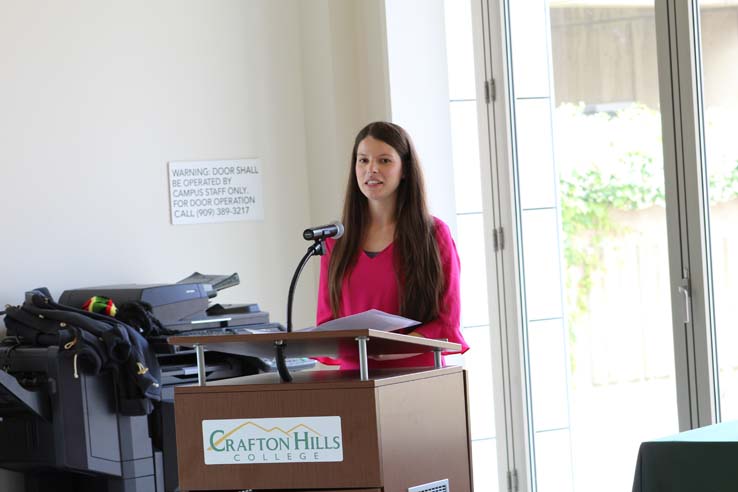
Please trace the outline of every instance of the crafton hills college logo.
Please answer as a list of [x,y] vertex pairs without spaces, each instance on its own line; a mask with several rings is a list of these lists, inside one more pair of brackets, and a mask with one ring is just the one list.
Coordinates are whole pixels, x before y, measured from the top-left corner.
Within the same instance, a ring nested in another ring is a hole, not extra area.
[[251,464],[274,463],[316,462],[343,462],[343,448],[341,428],[341,418],[337,416],[311,417],[206,420],[202,421],[204,460],[206,465],[217,464]]

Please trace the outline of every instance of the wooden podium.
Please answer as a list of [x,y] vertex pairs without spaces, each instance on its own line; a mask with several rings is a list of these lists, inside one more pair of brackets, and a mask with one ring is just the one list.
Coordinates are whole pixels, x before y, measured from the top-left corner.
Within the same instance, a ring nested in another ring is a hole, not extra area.
[[[180,490],[216,490],[370,492],[468,492],[472,490],[471,454],[465,371],[458,367],[441,367],[441,350],[460,350],[459,344],[364,329],[327,332],[304,332],[169,338],[170,344],[194,346],[199,354],[200,385],[175,387],[175,414]],[[354,350],[362,368],[358,371],[312,371],[294,372],[292,383],[283,383],[275,372],[213,382],[205,382],[202,349],[272,358],[275,344],[284,343],[287,357],[332,356]],[[436,367],[427,368],[368,371],[367,357],[388,354],[413,354],[435,351]]]

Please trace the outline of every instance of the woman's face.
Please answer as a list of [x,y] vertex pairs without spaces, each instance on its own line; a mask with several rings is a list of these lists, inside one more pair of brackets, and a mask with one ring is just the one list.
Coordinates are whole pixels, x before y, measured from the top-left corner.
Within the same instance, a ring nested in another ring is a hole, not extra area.
[[382,201],[396,198],[396,193],[403,176],[401,158],[395,149],[387,143],[369,136],[361,141],[358,146],[355,167],[356,175],[359,187],[363,194],[370,200]]

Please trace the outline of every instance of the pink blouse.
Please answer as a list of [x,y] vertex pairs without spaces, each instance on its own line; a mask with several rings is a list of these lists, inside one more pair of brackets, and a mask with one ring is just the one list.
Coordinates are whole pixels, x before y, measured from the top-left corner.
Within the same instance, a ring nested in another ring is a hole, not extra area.
[[[362,250],[352,271],[344,279],[341,294],[341,317],[363,312],[370,309],[376,309],[392,314],[399,314],[399,296],[394,267],[394,242],[372,258]],[[460,330],[460,299],[459,282],[460,264],[455,244],[448,227],[443,221],[434,217],[436,241],[438,245],[446,286],[440,305],[440,311],[438,317],[411,330],[427,338],[442,339],[461,344],[462,348],[460,354],[466,352],[469,348]],[[316,321],[318,325],[332,319],[328,281],[328,267],[335,240],[331,238],[326,241],[327,252],[321,259],[321,266]],[[404,367],[424,367],[433,365],[433,352],[407,358],[381,361],[370,360],[370,367],[377,368]],[[339,360],[323,358],[320,362],[336,365],[340,364],[341,369],[358,369],[358,361],[356,357],[342,354]]]

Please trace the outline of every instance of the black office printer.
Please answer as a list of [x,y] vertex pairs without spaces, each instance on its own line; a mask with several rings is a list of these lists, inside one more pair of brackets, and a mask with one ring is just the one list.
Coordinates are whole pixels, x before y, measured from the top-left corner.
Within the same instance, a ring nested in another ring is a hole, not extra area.
[[[123,416],[116,412],[115,394],[109,373],[96,376],[77,375],[69,358],[57,358],[57,348],[22,345],[11,334],[0,342],[0,442],[13,444],[0,446],[0,468],[26,472],[26,492],[59,491],[132,492],[173,492],[178,489],[173,399],[174,386],[197,382],[197,371],[194,350],[168,346],[165,336],[149,338],[150,346],[155,349],[161,370],[162,400],[150,416]],[[284,330],[280,324],[270,323],[268,313],[260,311],[257,304],[222,305],[209,303],[219,290],[239,283],[238,275],[223,276],[203,275],[196,273],[174,284],[111,286],[68,290],[62,293],[59,303],[79,307],[93,295],[109,297],[118,305],[135,299],[151,304],[154,314],[167,329],[183,334],[199,335]],[[273,361],[211,352],[205,352],[207,380],[228,378],[274,370]],[[307,359],[287,360],[290,370],[299,370],[313,366],[314,362]]]
[[63,291],[58,303],[80,308],[86,300],[93,296],[103,296],[112,299],[114,303],[119,305],[129,301],[144,301],[152,306],[154,316],[168,329],[179,332],[220,328],[230,328],[233,333],[247,326],[260,325],[257,330],[280,329],[278,324],[269,325],[269,313],[260,311],[257,304],[210,304],[210,300],[216,296],[218,291],[239,284],[240,280],[237,273],[228,276],[220,275],[204,275],[197,272],[174,284],[139,285],[135,284],[91,287]]

